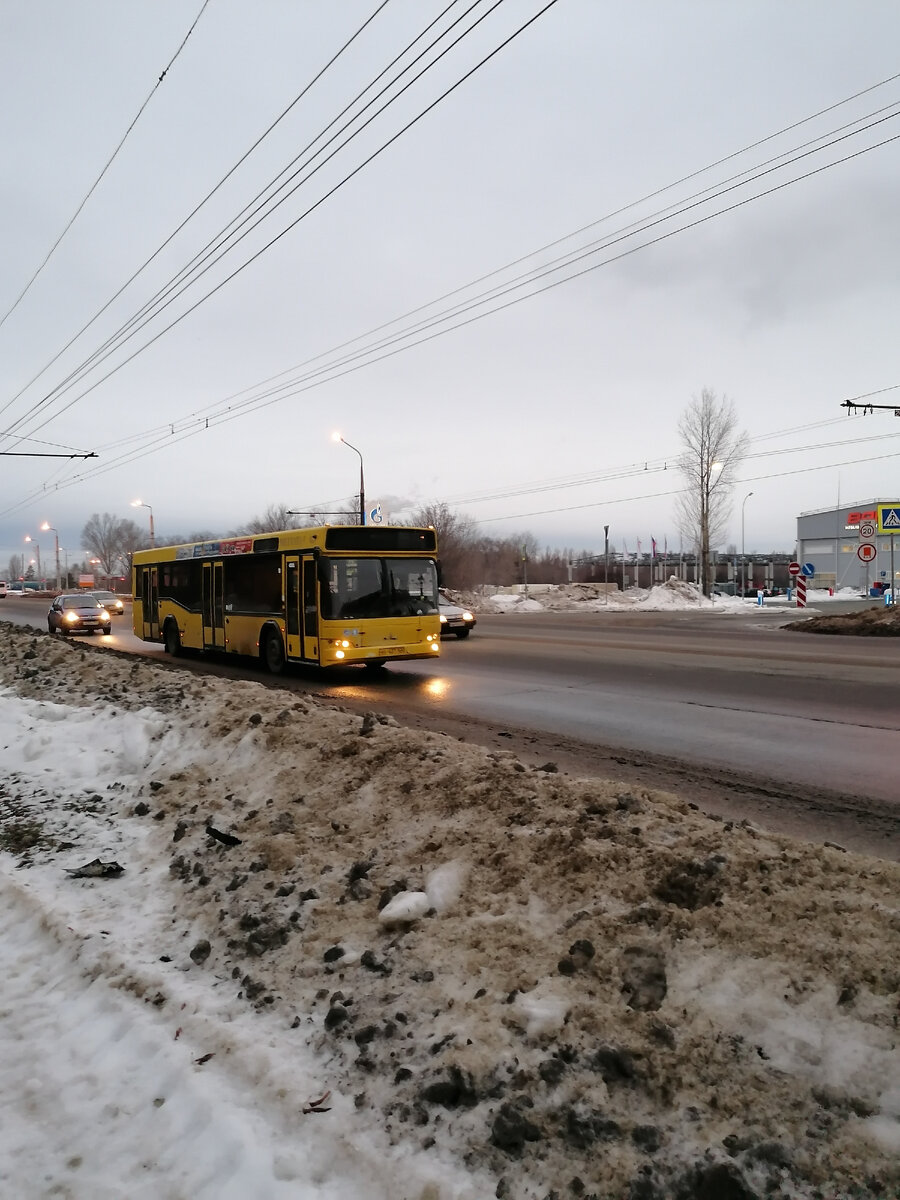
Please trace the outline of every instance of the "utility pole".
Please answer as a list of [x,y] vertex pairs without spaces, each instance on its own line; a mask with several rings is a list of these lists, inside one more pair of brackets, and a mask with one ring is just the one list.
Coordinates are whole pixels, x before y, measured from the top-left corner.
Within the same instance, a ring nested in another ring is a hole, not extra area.
[[610,527],[607,523],[604,527],[605,550],[604,551],[605,564],[604,583],[604,602],[608,605],[608,581],[609,559],[609,531]]

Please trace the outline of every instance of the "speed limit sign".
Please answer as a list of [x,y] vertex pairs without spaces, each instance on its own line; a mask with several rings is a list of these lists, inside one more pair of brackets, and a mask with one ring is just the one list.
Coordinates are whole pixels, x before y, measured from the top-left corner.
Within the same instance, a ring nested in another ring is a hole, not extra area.
[[862,521],[859,526],[859,538],[861,542],[867,542],[872,540],[876,534],[876,526],[874,522],[870,521]]

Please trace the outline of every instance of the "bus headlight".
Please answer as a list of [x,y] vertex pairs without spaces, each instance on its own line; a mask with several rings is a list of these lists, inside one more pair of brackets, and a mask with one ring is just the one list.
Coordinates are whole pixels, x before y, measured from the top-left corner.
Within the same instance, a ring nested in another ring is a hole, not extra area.
[[345,655],[343,649],[337,649],[335,656],[337,659],[344,659]]
[[434,641],[431,645],[431,650],[435,652],[440,652],[440,646],[438,642]]

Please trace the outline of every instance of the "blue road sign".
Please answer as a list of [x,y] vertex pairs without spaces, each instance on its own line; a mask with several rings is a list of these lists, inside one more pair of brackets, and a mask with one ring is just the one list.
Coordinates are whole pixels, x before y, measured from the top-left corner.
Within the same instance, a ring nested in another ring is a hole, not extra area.
[[877,509],[878,515],[878,533],[900,533],[900,505],[879,505]]
[[814,564],[808,562],[801,565],[801,574],[805,577],[812,577],[815,573],[815,569]]

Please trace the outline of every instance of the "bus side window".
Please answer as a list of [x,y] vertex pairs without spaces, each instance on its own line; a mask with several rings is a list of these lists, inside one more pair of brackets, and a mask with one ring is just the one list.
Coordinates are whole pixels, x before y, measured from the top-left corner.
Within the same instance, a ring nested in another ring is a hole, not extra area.
[[318,637],[317,620],[316,591],[316,571],[314,562],[306,558],[303,562],[303,580],[304,636],[308,638],[314,638]]

